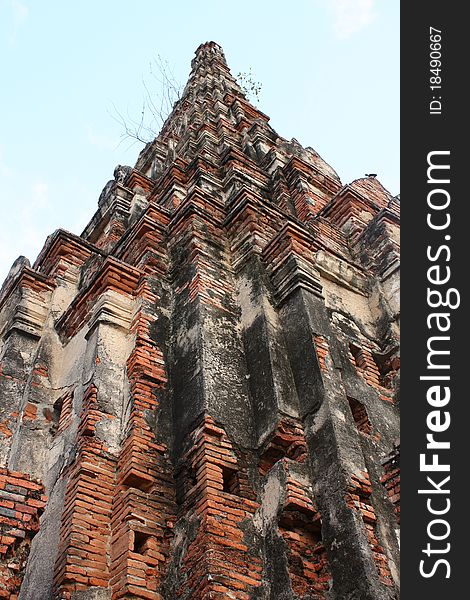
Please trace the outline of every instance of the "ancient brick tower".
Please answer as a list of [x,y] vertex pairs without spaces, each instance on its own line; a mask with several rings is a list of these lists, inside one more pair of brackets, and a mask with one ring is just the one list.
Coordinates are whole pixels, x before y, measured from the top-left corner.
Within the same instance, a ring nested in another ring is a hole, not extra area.
[[221,48],[211,41],[197,48],[188,84],[158,137],[143,150],[134,168],[118,167],[99,198],[97,212],[80,237],[59,229],[50,236],[32,268],[24,257],[17,260],[3,286],[0,301],[0,598],[98,600],[133,599],[379,600],[397,598],[399,494],[397,377],[398,365],[398,203],[372,175],[343,186],[334,170],[313,150],[277,136],[262,113],[248,102],[230,73]]

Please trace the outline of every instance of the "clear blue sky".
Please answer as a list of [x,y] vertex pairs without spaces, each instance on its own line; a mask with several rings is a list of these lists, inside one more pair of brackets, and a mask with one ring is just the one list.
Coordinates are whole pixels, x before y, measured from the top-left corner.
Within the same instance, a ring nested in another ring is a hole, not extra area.
[[0,66],[1,70],[0,121],[0,283],[20,253],[34,261],[48,234],[61,226],[79,235],[96,209],[98,196],[117,164],[133,165],[142,146],[121,140],[122,128],[113,117],[115,105],[122,113],[139,116],[144,94],[142,79],[149,79],[149,63],[159,54],[170,63],[177,79],[185,84],[195,49],[202,42],[213,40],[221,44],[233,74],[251,69],[254,77],[262,86],[258,107],[271,117],[271,124],[282,137],[298,139],[304,146],[312,146],[338,173],[344,184],[373,171],[394,195],[399,192],[399,0],[302,0],[291,2],[240,0],[232,4],[213,0],[159,2],[150,0],[120,1],[0,0]]

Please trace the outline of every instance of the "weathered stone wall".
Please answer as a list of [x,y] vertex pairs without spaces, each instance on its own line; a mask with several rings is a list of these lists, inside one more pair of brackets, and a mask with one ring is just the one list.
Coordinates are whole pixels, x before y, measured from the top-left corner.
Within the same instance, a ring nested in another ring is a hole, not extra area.
[[268,124],[269,118],[248,103],[229,71],[220,47],[212,42],[198,47],[188,84],[158,137],[143,150],[134,168],[119,166],[99,197],[98,210],[80,237],[60,230],[50,236],[33,267],[24,258],[16,262],[0,293],[0,569],[0,596],[26,600],[149,599],[390,600],[398,598],[399,453],[398,448],[399,300],[398,295],[399,205],[373,176],[343,186],[337,174],[314,150],[280,138]]

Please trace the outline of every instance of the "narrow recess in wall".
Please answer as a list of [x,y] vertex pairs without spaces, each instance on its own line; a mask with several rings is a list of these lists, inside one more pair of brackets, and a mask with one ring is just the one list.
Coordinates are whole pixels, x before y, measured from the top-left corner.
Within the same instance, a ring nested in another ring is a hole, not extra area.
[[197,484],[197,479],[196,474],[193,468],[186,466],[182,466],[176,474],[176,501],[179,506],[183,504],[192,488]]
[[269,472],[272,467],[280,460],[284,458],[286,454],[285,449],[282,449],[274,445],[269,445],[268,447],[261,457],[259,467],[259,471],[262,476]]
[[71,424],[72,416],[73,391],[68,391],[57,399],[53,404],[51,416],[53,425],[50,432],[54,435],[63,431]]
[[311,520],[311,516],[308,514],[304,514],[299,511],[291,510],[284,510],[281,514],[278,521],[279,527],[287,531],[295,532],[300,530],[308,533],[311,538],[316,540],[312,548],[318,543],[321,542],[322,537],[321,530],[321,523],[320,519],[315,520]]
[[361,348],[352,343],[349,343],[349,350],[352,356],[353,360],[353,364],[359,369],[364,369],[365,367],[365,362],[363,352]]
[[124,479],[122,483],[126,487],[138,489],[144,492],[148,492],[152,486],[152,481],[140,475],[134,471],[130,471]]
[[372,356],[380,374],[380,379],[382,386],[390,388],[393,380],[393,375],[399,370],[400,366],[400,361],[398,357],[394,356],[395,350],[384,354],[372,353]]
[[236,470],[225,466],[222,466],[223,487],[223,491],[227,493],[238,495],[240,491],[238,476]]
[[152,539],[150,535],[139,531],[134,531],[134,535],[133,552],[140,554],[144,554],[149,547],[149,541]]
[[372,428],[365,406],[360,402],[352,398],[348,397],[348,400],[354,421],[359,432],[366,435],[370,435]]
[[65,396],[61,396],[54,402],[53,407],[53,417],[54,421],[58,424],[59,422]]

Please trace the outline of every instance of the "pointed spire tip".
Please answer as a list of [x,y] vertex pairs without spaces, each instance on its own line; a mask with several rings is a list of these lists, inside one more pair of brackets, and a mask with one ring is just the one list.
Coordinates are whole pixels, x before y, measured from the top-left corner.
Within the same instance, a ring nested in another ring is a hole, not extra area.
[[214,59],[218,61],[227,66],[227,64],[224,53],[223,49],[220,45],[213,41],[209,41],[199,45],[195,52],[195,57],[192,64],[208,63],[212,62]]

